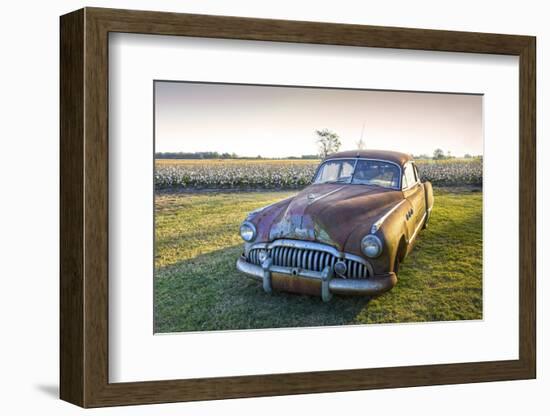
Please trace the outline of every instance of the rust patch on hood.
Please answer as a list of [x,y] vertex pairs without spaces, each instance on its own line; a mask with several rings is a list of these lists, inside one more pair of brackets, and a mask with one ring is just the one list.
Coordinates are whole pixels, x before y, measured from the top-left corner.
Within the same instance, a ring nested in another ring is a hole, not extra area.
[[258,237],[257,241],[271,241],[283,238],[311,241],[316,241],[334,246],[340,250],[344,248],[347,238],[359,225],[369,227],[386,209],[403,199],[402,192],[379,187],[363,185],[315,184],[304,189],[294,197],[277,203],[249,216],[249,219],[257,225]]

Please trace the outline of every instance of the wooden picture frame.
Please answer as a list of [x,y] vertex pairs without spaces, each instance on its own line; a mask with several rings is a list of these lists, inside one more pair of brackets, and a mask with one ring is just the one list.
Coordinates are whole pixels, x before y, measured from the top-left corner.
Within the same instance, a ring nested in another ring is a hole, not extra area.
[[[322,23],[92,8],[86,8],[62,16],[60,20],[61,111],[60,130],[61,142],[60,171],[60,395],[62,399],[83,407],[90,407],[312,393],[536,378],[536,257],[536,229],[535,58],[535,37],[523,36]],[[108,224],[108,33],[115,32],[355,46],[492,54],[514,55],[519,57],[520,182],[519,233],[519,359],[515,360],[298,373],[123,383],[108,383]]]

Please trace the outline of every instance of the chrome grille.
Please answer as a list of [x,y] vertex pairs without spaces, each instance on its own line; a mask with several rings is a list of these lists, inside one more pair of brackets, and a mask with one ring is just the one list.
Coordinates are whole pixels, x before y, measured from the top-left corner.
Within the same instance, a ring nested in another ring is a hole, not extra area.
[[[275,246],[271,248],[252,248],[249,252],[247,258],[247,262],[257,265],[261,265],[260,254],[263,250],[271,257],[273,265],[278,266],[304,269],[317,272],[321,272],[325,267],[329,266],[333,267],[339,258],[331,253],[319,250],[304,248],[281,246]],[[340,260],[346,262],[347,270],[343,278],[364,279],[369,277],[369,270],[366,265],[354,260],[345,258]]]
[[247,259],[248,262],[251,263],[258,265],[261,265],[260,257],[260,253],[263,251],[267,251],[269,253],[270,250],[262,249],[253,249],[249,251],[249,253]]

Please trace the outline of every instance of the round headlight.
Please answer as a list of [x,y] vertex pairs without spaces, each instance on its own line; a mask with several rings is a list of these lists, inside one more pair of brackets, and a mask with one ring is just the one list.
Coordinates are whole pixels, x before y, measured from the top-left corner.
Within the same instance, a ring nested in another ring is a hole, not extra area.
[[256,236],[256,230],[255,226],[251,223],[245,221],[240,227],[240,234],[244,241],[249,242],[254,240]]
[[377,236],[371,234],[364,237],[361,242],[361,249],[364,254],[368,257],[374,258],[379,256],[382,251],[382,244],[380,240]]

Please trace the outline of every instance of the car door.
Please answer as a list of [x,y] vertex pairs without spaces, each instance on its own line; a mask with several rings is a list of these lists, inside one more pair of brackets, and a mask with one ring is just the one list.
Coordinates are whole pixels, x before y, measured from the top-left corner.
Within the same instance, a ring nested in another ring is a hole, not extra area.
[[405,199],[409,202],[410,209],[409,210],[406,217],[409,240],[412,240],[415,236],[423,219],[426,210],[425,205],[424,189],[420,181],[416,170],[412,162],[408,162],[404,167],[403,172],[402,188]]

